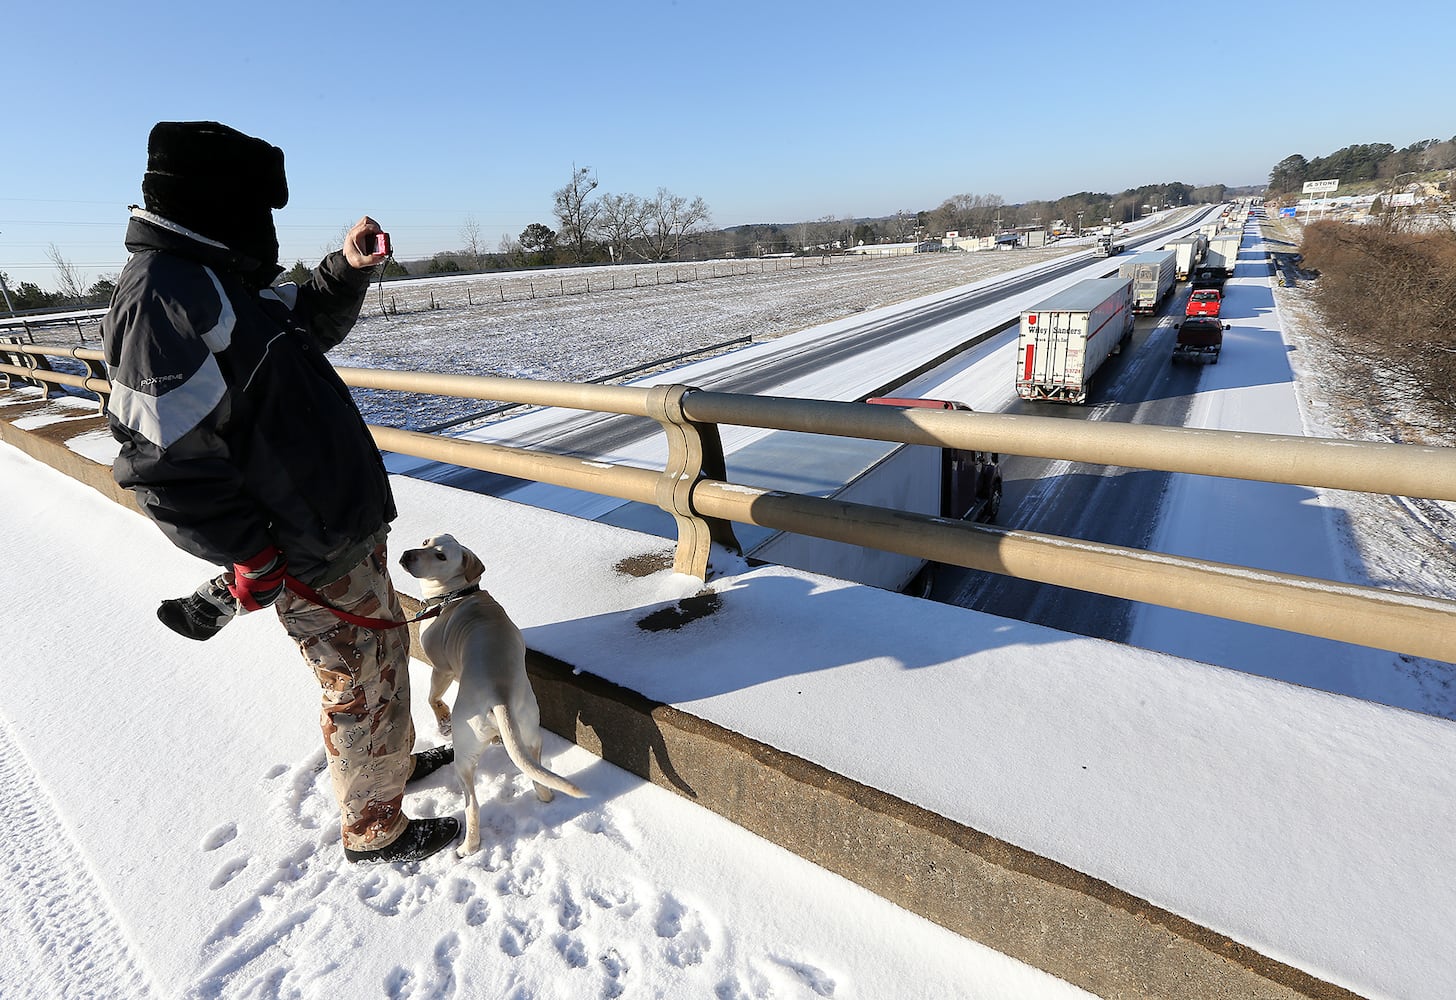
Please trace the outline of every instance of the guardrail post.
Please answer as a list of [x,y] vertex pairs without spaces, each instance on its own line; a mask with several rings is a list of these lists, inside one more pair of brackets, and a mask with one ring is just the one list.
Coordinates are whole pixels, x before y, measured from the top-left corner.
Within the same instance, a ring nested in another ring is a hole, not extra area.
[[[105,415],[110,388],[109,373],[103,360],[92,357],[81,357],[79,353],[80,349],[73,349],[72,357],[83,365],[86,370],[86,380],[84,388],[98,396],[98,413]],[[93,386],[93,381],[98,384]]]
[[668,441],[668,459],[656,495],[658,505],[673,516],[677,525],[678,537],[673,571],[706,580],[711,543],[715,541],[735,551],[741,551],[729,521],[705,518],[693,509],[692,494],[698,482],[705,478],[725,479],[726,467],[717,425],[693,423],[683,414],[682,399],[695,388],[682,385],[652,386],[647,399],[648,414],[662,425]]
[[[52,367],[45,356],[22,351],[16,352],[5,352],[4,356],[7,363],[33,371],[53,371]],[[50,396],[51,387],[45,382],[40,379],[26,376],[17,376],[23,382],[44,390],[47,396]],[[17,337],[7,338],[8,342],[18,345],[23,342]],[[7,379],[6,388],[9,388],[9,379]]]

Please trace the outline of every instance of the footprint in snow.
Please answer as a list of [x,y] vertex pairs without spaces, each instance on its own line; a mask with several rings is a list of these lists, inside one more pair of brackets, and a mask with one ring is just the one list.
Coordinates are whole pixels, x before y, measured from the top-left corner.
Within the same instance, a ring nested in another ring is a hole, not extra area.
[[397,916],[400,911],[400,904],[405,894],[404,886],[383,873],[370,875],[359,888],[358,895],[360,901],[384,916]]
[[203,852],[211,852],[221,847],[235,839],[238,832],[236,824],[230,822],[222,825],[209,832],[201,841],[200,848]]
[[519,958],[534,943],[540,932],[539,924],[532,918],[519,918],[507,916],[505,922],[505,928],[502,932],[499,941],[502,952],[512,958]]
[[240,856],[230,860],[221,867],[215,875],[209,886],[213,889],[218,889],[230,882],[249,865],[249,858]]
[[574,935],[566,933],[561,933],[554,936],[552,940],[554,946],[568,966],[573,969],[583,969],[589,965],[589,961],[584,943]]
[[414,975],[411,970],[401,967],[396,967],[386,978],[384,985],[386,1000],[409,1000],[414,994]]
[[608,948],[598,961],[606,977],[603,993],[603,998],[614,998],[622,996],[627,989],[630,965],[616,949]]
[[835,981],[825,971],[807,963],[788,959],[774,955],[771,960],[793,974],[799,982],[819,997],[834,997],[836,988]]
[[623,918],[632,916],[638,909],[640,905],[631,887],[625,884],[592,886],[586,889],[587,899],[602,910],[611,910]]
[[684,969],[700,965],[711,947],[711,940],[699,914],[671,895],[667,895],[661,900],[655,922],[655,932],[663,941],[663,957],[674,967]]
[[582,921],[583,911],[581,906],[575,898],[570,886],[565,883],[560,883],[553,895],[553,901],[557,907],[557,923],[563,930],[572,931],[580,927]]

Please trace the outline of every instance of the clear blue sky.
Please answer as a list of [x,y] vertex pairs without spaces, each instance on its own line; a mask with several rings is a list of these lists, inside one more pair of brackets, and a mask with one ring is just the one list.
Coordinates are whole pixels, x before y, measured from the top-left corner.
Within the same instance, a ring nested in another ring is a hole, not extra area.
[[127,204],[139,202],[147,133],[156,120],[218,119],[285,150],[292,201],[277,216],[284,262],[314,262],[352,220],[368,212],[392,232],[401,258],[460,247],[462,225],[473,216],[489,246],[539,220],[555,227],[551,196],[577,165],[592,167],[604,192],[650,195],[659,187],[708,202],[716,226],[881,214],[932,208],[957,193],[998,194],[1010,203],[1161,182],[1261,184],[1276,161],[1296,151],[1311,158],[1357,142],[1407,143],[1456,134],[1450,47],[1456,20],[1449,2],[1353,3],[1086,4],[1077,2],[656,0],[435,3],[114,3],[23,0],[7,10],[1,72],[8,134],[0,155],[0,272],[55,288],[45,250],[52,244],[89,280],[120,270]]

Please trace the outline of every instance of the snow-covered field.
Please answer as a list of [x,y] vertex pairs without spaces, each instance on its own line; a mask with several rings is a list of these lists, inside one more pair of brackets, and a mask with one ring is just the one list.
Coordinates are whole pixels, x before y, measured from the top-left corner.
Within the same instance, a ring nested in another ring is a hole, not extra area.
[[[371,288],[362,318],[347,340],[329,355],[336,365],[585,382],[693,351],[713,353],[746,337],[759,342],[886,305],[959,286],[1087,249],[1086,241],[1067,240],[1044,249],[925,254],[888,258],[848,257],[699,262],[674,265],[641,265],[397,281]],[[480,410],[475,401],[354,390],[366,418],[382,425],[420,429]]]

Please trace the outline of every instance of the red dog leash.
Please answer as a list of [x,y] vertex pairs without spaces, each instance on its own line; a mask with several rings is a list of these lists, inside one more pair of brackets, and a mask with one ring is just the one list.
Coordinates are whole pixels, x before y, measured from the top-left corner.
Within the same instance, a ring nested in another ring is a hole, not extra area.
[[385,630],[403,627],[438,616],[449,603],[480,590],[477,584],[425,602],[427,606],[416,616],[399,621],[358,615],[333,606],[326,601],[313,589],[290,575],[285,577],[285,586],[298,596],[329,611],[343,621],[374,630]]

